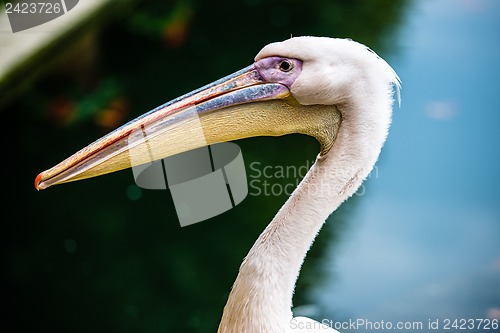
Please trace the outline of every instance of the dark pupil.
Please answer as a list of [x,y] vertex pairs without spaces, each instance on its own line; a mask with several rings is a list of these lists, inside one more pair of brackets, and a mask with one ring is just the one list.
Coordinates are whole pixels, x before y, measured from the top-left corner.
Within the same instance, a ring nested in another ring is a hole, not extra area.
[[279,66],[280,70],[287,72],[287,71],[291,70],[292,66],[290,62],[288,61],[282,61]]

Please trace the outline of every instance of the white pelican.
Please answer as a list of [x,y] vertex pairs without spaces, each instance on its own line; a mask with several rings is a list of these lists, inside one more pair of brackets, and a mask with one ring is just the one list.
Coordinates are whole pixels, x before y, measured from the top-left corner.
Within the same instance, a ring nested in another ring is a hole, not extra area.
[[[133,164],[150,161],[148,150],[140,147],[155,147],[155,157],[161,158],[209,144],[255,136],[276,136],[291,133],[302,133],[315,137],[320,143],[320,152],[315,162],[302,181],[257,240],[243,262],[223,312],[218,332],[258,332],[335,332],[333,328],[306,318],[292,318],[292,297],[299,272],[307,252],[327,217],[355,192],[374,166],[386,138],[391,120],[394,86],[399,94],[400,80],[392,68],[366,46],[351,40],[320,37],[298,37],[265,46],[257,55],[253,65],[165,104],[126,124],[76,153],[52,168],[36,176],[35,187],[40,190],[56,184],[92,177],[130,167],[129,148],[132,144],[140,152],[134,158]],[[148,139],[130,142],[128,135],[140,128],[148,130]],[[202,126],[204,140],[193,139],[196,126]]]

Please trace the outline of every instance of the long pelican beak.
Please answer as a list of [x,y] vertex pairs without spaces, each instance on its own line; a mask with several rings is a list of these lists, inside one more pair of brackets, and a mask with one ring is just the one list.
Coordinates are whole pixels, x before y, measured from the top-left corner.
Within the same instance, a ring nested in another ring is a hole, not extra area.
[[[323,122],[317,117],[324,118],[324,110],[313,108],[304,114],[301,106],[291,96],[289,88],[285,84],[266,82],[254,64],[235,73],[162,105],[142,115],[92,143],[53,167],[40,173],[35,180],[36,190],[45,189],[50,186],[67,182],[98,176],[138,165],[211,144],[256,136],[276,136],[296,132],[316,136],[316,132],[325,131],[322,125],[320,129],[315,124]],[[326,148],[322,142],[322,151]]]

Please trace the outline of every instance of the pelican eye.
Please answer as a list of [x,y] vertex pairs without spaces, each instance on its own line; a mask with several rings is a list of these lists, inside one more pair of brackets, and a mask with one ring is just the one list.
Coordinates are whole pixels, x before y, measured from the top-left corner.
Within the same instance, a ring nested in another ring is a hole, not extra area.
[[293,63],[291,61],[287,60],[282,60],[279,64],[279,69],[284,72],[288,72],[293,69]]

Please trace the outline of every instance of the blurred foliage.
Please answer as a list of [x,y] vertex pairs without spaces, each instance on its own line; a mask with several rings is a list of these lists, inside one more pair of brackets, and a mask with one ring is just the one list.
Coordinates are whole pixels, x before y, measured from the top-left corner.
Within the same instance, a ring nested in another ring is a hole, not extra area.
[[[2,131],[6,162],[3,166],[8,190],[1,227],[3,295],[8,304],[4,327],[16,327],[15,331],[114,332],[215,332],[227,297],[242,260],[256,238],[286,199],[286,194],[263,196],[249,195],[243,203],[225,214],[186,228],[179,227],[170,195],[167,191],[146,191],[134,186],[130,170],[102,177],[63,185],[38,193],[33,189],[33,180],[38,172],[53,165],[120,124],[168,100],[249,64],[259,49],[269,42],[300,35],[349,37],[364,43],[382,54],[394,46],[394,41],[406,2],[386,0],[330,0],[301,2],[297,0],[195,1],[142,1],[124,16],[112,19],[94,42],[98,50],[93,61],[86,61],[79,70],[68,75],[64,66],[35,85],[3,113],[5,123],[18,132]],[[281,138],[257,138],[239,141],[251,177],[251,162],[258,162],[263,166],[304,166],[313,161],[318,151],[318,144],[311,138],[293,135]],[[295,305],[308,304],[307,290],[321,280],[321,267],[332,264],[321,260],[325,247],[341,236],[345,212],[355,208],[355,198],[331,219],[308,255],[297,287]],[[288,175],[266,180],[273,184],[296,184],[297,176]]]

